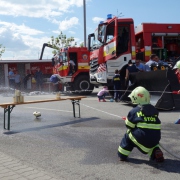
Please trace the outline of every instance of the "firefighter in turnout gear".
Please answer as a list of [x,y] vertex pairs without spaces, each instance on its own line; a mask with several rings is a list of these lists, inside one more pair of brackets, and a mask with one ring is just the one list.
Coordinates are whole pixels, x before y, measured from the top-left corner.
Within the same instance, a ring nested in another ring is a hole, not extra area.
[[147,154],[150,156],[150,160],[154,160],[157,162],[163,162],[164,160],[163,154],[160,148],[159,147],[159,142],[161,138],[161,122],[158,117],[158,112],[153,105],[150,104],[150,95],[148,91],[143,87],[139,86],[140,87],[135,88],[128,97],[131,99],[132,103],[138,105],[135,107],[129,112],[127,117],[125,121],[126,126],[128,129],[122,140],[118,149],[118,155],[121,161],[126,161],[129,155],[133,149],[135,147],[139,149],[143,154]]
[[172,68],[176,70],[175,74],[176,74],[179,82],[180,84],[180,60],[178,61],[177,61],[174,67]]
[[[180,84],[180,59],[179,62],[178,60],[173,68],[174,69],[176,69],[175,73],[178,79],[178,80]],[[178,94],[180,94],[180,90],[178,90]]]

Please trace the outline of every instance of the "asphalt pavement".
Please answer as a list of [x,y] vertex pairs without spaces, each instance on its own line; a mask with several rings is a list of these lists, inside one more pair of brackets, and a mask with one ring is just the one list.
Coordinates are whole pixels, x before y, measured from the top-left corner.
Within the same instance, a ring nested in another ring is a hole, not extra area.
[[[0,179],[4,180],[8,179],[19,180],[34,179],[39,180],[54,179],[61,180],[95,180],[142,179],[152,180],[157,179],[172,180],[180,180],[180,160],[177,158],[180,157],[180,125],[173,124],[180,116],[180,112],[176,111],[160,111],[160,117],[162,124],[162,133],[161,144],[169,153],[162,149],[165,158],[165,162],[161,164],[151,163],[147,155],[142,154],[135,148],[130,155],[128,162],[120,162],[117,156],[117,150],[120,142],[126,130],[122,117],[126,115],[132,107],[124,103],[110,102],[110,97],[107,97],[107,102],[98,102],[96,95],[99,89],[97,87],[93,93],[80,101],[80,106],[81,118],[74,118],[72,104],[70,100],[35,104],[20,105],[15,107],[11,113],[11,126],[9,131],[3,129],[3,108],[0,109],[1,120],[0,125],[1,130],[0,135]],[[37,100],[42,99],[55,98],[56,95],[52,93],[33,93],[29,94],[25,94],[24,100]],[[4,93],[0,95],[1,102],[12,102],[12,94]],[[37,118],[33,115],[34,110],[41,112],[41,117]],[[71,96],[75,96],[70,93],[62,93],[61,97]],[[76,112],[78,115],[78,106],[76,106]]]

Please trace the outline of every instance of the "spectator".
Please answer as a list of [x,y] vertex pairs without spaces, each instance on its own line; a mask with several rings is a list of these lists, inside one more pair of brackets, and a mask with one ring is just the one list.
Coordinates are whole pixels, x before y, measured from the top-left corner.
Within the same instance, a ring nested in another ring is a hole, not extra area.
[[31,73],[28,71],[27,75],[24,77],[23,81],[24,85],[24,89],[27,90],[27,83],[28,81],[31,77]]
[[155,54],[151,54],[150,59],[147,63],[146,61],[146,65],[150,67],[150,69],[153,64],[158,65],[158,64],[155,59],[156,55]]
[[37,67],[37,70],[34,76],[34,77],[36,81],[36,86],[37,90],[42,91],[43,87],[42,88],[43,84],[43,74],[40,69],[41,68]]
[[120,100],[121,94],[120,90],[121,92],[121,84],[120,75],[118,69],[116,69],[115,72],[115,74],[112,80],[113,88],[114,86],[114,100],[117,102],[121,101]]
[[145,71],[151,71],[151,69],[148,65],[144,64]]
[[17,70],[14,77],[15,77],[15,89],[16,89],[20,90],[21,88],[21,77],[19,73],[18,72]]
[[126,87],[126,82],[125,78],[126,74],[126,68],[129,66],[127,65],[126,65],[121,69],[119,71],[121,82],[121,89],[124,90],[128,87]]
[[129,74],[132,73],[138,72],[138,70],[134,64],[133,64],[131,60],[129,60],[128,65],[128,67],[126,69],[126,77],[125,75],[126,84],[128,85],[132,84],[132,81],[133,80],[129,79]]
[[135,61],[135,65],[138,70],[138,71],[142,72],[146,71],[145,66],[144,64],[140,62],[141,60],[137,58]]
[[169,65],[168,63],[161,60],[160,60],[158,56],[156,54],[155,58],[155,62],[159,64],[158,65],[170,66]]
[[172,61],[172,66],[174,66],[175,65],[177,60],[179,56],[178,54],[173,54],[170,58],[171,63]]
[[15,76],[13,71],[12,68],[9,68],[8,79],[9,77],[9,87],[14,89],[15,87]]
[[107,87],[105,86],[104,85],[103,89],[100,90],[97,95],[98,97],[98,98],[99,103],[102,99],[104,103],[105,101],[106,103],[105,97],[109,92]]

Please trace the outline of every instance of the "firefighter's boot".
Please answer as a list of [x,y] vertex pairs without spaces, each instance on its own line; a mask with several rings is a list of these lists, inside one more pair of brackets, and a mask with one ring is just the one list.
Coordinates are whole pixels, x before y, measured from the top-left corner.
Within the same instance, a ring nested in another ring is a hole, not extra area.
[[154,149],[153,153],[151,157],[151,160],[155,161],[159,163],[164,162],[163,151],[162,153],[161,149],[157,148],[159,149]]

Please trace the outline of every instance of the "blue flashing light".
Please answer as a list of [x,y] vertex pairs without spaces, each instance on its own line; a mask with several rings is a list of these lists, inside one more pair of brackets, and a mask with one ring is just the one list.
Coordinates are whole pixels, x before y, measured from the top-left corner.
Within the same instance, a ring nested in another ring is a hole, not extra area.
[[112,19],[112,14],[108,14],[107,17],[107,19]]
[[100,24],[103,24],[104,22],[105,21],[100,21],[99,25]]

